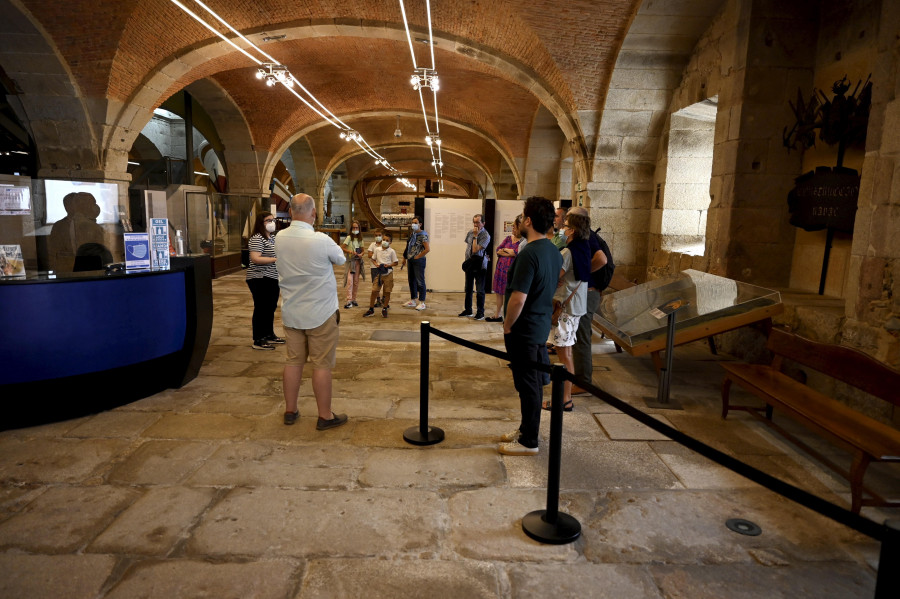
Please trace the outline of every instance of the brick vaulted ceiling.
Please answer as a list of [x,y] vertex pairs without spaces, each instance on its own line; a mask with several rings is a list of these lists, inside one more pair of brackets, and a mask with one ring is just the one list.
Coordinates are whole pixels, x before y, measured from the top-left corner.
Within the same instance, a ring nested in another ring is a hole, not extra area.
[[[499,161],[526,157],[535,113],[542,103],[557,117],[577,121],[578,112],[602,109],[616,54],[641,0],[434,0],[431,4],[437,71],[442,79],[438,102],[446,165],[470,171],[473,164],[493,170]],[[69,69],[81,96],[129,103],[169,64],[210,47],[208,59],[193,62],[159,93],[156,105],[194,81],[211,78],[233,99],[245,117],[255,146],[278,152],[305,134],[320,170],[332,166],[350,149],[337,138],[337,131],[284,89],[269,89],[254,78],[255,66],[246,56],[226,46],[169,0],[71,0],[61,5],[57,0],[20,0],[32,19],[42,28]],[[431,158],[425,147],[420,101],[408,82],[413,69],[398,0],[204,0],[217,13],[286,66],[331,111],[363,134],[368,142],[390,159],[392,147],[406,156],[411,143],[422,147],[423,164]],[[405,6],[414,38],[427,38],[425,0],[407,0]],[[419,66],[430,66],[427,44],[416,43]],[[393,138],[397,114],[401,117],[402,139]],[[284,39],[263,44],[263,37],[284,34]],[[183,0],[188,7],[202,13],[192,0]],[[432,114],[430,95],[426,92],[426,109]]]

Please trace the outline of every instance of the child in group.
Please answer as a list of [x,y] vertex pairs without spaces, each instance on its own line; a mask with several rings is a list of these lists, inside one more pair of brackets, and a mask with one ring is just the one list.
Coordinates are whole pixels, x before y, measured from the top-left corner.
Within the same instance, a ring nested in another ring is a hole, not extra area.
[[374,248],[372,253],[373,275],[373,284],[369,308],[363,316],[368,317],[374,314],[375,302],[379,294],[379,290],[383,290],[382,317],[387,318],[391,292],[393,287],[393,267],[397,266],[399,262],[395,250],[391,248],[392,234],[385,230],[382,234],[381,246]]
[[[368,247],[367,255],[371,262],[373,259],[374,250],[381,247],[383,231],[382,229],[375,229],[375,239],[372,244]],[[373,284],[378,276],[378,269],[374,267],[369,270],[372,278]],[[374,307],[381,307],[381,297],[379,296],[375,302]]]

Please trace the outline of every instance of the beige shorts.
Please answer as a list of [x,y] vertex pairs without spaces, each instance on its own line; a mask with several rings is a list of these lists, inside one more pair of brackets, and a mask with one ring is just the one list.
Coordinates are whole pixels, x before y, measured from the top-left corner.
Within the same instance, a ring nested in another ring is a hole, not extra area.
[[336,312],[321,325],[313,329],[295,329],[284,327],[286,342],[287,355],[286,364],[301,365],[308,361],[314,369],[332,370],[336,362],[336,350],[339,336],[338,313]]

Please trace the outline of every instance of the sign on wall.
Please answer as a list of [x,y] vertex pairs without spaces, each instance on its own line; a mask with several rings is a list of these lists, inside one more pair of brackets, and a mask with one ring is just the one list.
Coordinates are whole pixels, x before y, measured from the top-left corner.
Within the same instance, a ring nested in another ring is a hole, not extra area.
[[788,194],[788,202],[791,215],[789,224],[810,231],[829,229],[850,233],[853,231],[860,185],[860,178],[856,170],[840,167],[818,167],[814,170],[795,179],[796,187]]

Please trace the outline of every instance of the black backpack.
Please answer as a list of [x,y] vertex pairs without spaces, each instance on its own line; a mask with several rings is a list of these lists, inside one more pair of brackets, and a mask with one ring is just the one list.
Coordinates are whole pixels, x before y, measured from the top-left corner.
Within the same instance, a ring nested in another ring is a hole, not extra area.
[[614,274],[615,266],[611,252],[608,245],[599,235],[600,227],[595,232],[601,248],[606,257],[607,261],[606,265],[601,268],[592,274],[593,283],[596,289],[601,292],[607,288]]

